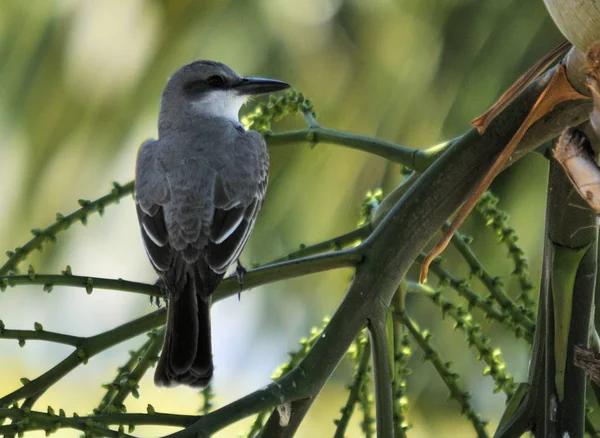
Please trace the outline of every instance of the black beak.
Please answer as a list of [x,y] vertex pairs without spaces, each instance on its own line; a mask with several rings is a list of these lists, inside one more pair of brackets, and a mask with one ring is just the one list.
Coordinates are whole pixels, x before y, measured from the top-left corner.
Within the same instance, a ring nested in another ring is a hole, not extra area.
[[240,95],[257,95],[270,93],[287,89],[291,86],[285,82],[277,80],[262,78],[243,78],[241,82],[233,87]]

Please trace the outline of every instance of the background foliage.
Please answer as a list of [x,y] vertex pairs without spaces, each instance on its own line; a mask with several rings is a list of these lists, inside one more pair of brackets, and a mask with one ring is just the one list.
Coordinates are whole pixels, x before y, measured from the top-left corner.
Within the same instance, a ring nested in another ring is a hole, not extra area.
[[[136,149],[144,138],[155,136],[159,94],[168,76],[182,64],[201,57],[223,61],[240,73],[283,78],[312,99],[323,125],[391,140],[412,147],[426,147],[461,133],[517,76],[561,39],[540,1],[339,0],[161,1],[145,0],[88,2],[35,0],[26,2],[6,0],[0,18],[0,170],[3,200],[0,206],[0,243],[9,249],[28,239],[30,229],[53,221],[55,212],[75,210],[74,199],[99,197],[110,190],[110,182],[131,180]],[[399,167],[375,156],[330,145],[273,147],[271,179],[267,201],[243,258],[248,263],[272,260],[304,243],[316,242],[353,229],[359,217],[359,205],[367,191],[382,186],[385,193],[397,185],[402,176]],[[267,383],[271,373],[297,345],[297,340],[334,310],[348,283],[349,271],[335,271],[259,288],[241,297],[220,302],[213,310],[216,373],[214,389],[219,406]],[[57,273],[70,263],[73,273],[151,282],[155,279],[139,239],[133,206],[129,198],[119,206],[107,209],[103,218],[90,217],[88,230],[78,226],[31,260],[38,272]],[[79,290],[57,288],[49,295],[36,287],[11,290],[1,296],[0,317],[8,328],[31,329],[37,320],[48,330],[91,336],[149,311],[148,298],[101,290],[88,296]],[[532,261],[541,259],[546,160],[530,155],[499,177],[491,189],[501,197],[501,207],[510,212],[522,246]],[[483,370],[449,320],[440,321],[438,310],[426,299],[409,299],[412,317],[435,334],[434,342],[442,356],[453,359],[453,370],[463,375],[462,385],[473,393],[473,405],[493,423],[502,410],[505,396],[492,393],[493,381],[480,375]],[[456,436],[462,430],[471,435],[471,426],[458,418],[455,404],[446,403],[447,391],[431,367],[415,353],[408,364],[413,370],[409,380],[411,436]],[[70,411],[97,403],[103,392],[100,386],[122,362],[127,350],[142,342],[137,338],[89,361],[45,395],[39,405],[58,405]],[[22,350],[16,342],[4,341],[0,353],[3,366],[0,394],[17,389],[21,377],[33,378],[63,358],[68,350],[63,346],[30,342]],[[351,379],[352,367],[343,364],[314,406],[299,436],[330,435],[346,396],[344,385]],[[492,273],[502,277],[512,296],[517,295],[518,278],[510,275],[514,265],[480,216],[474,215],[462,231],[474,237],[473,248]],[[195,414],[201,401],[191,389],[157,390],[148,377],[142,382],[141,399],[128,402],[129,411],[145,411],[148,401],[158,410]],[[487,330],[517,380],[525,380],[527,349],[496,325]],[[445,267],[458,276],[466,276],[467,268],[450,248]],[[531,263],[531,282],[538,287],[540,264]],[[235,436],[247,426],[235,424],[220,436]],[[277,130],[302,125],[301,120],[286,119]],[[422,421],[434,409],[439,422]]]

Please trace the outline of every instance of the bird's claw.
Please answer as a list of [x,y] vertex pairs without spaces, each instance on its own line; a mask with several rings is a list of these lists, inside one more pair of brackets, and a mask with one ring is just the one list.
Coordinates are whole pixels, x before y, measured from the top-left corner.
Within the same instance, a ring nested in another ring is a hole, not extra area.
[[240,294],[243,289],[244,277],[244,276],[247,272],[247,270],[238,259],[236,268],[235,273],[236,276],[240,287],[240,291],[238,293],[238,301],[240,298]]
[[[168,290],[164,280],[160,278],[155,282],[155,286],[156,286],[160,289],[163,301],[164,300],[168,305]],[[162,306],[160,299],[161,297],[156,297],[150,296],[150,303],[153,304],[153,300],[159,308]]]

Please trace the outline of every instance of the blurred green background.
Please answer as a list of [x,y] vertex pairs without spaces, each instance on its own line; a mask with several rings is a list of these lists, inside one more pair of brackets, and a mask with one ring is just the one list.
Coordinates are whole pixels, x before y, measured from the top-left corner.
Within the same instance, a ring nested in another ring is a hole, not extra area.
[[[240,73],[285,79],[313,101],[321,123],[329,127],[375,136],[421,149],[469,130],[469,121],[481,113],[525,70],[561,40],[541,1],[515,0],[127,0],[3,0],[0,15],[0,170],[3,200],[0,204],[0,244],[6,251],[30,239],[29,229],[51,224],[55,213],[75,210],[79,198],[93,199],[109,192],[111,181],[126,182],[132,178],[136,151],[143,139],[155,136],[160,93],[168,77],[182,65],[198,58],[223,61]],[[351,230],[358,220],[360,203],[367,191],[382,186],[387,193],[401,180],[400,168],[372,155],[335,146],[298,144],[273,148],[270,185],[265,205],[242,261],[265,263],[290,251]],[[342,270],[269,285],[218,304],[213,309],[216,403],[221,406],[267,383],[272,371],[323,316],[333,312],[343,295],[352,272]],[[38,272],[57,273],[70,263],[73,273],[151,282],[156,279],[142,247],[131,197],[90,219],[87,229],[78,224],[30,260]],[[93,335],[151,311],[147,298],[98,290],[90,296],[78,289],[56,288],[50,295],[37,288],[19,287],[0,295],[0,317],[8,328],[31,328],[36,320],[49,330],[81,335]],[[530,260],[533,284],[539,284],[547,161],[532,154],[502,174],[493,185]],[[473,392],[473,403],[493,425],[499,420],[505,396],[492,393],[493,385],[450,321],[441,321],[438,310],[423,298],[410,299],[409,310],[422,326],[435,332],[434,344],[461,375],[460,385]],[[423,364],[416,350],[409,379],[411,437],[453,437],[474,435],[429,363]],[[129,350],[143,341],[139,338],[99,355],[58,383],[37,404],[42,411],[49,404],[82,414],[96,406],[103,393],[99,384],[110,381]],[[30,341],[23,350],[13,341],[1,342],[1,394],[17,389],[20,377],[34,378],[64,358],[71,348]],[[351,375],[351,365],[345,361],[323,392],[299,432],[300,437],[331,436],[346,395],[344,387]],[[474,237],[473,247],[492,274],[502,276],[514,297],[518,290],[505,249],[476,214],[462,230]],[[189,388],[156,390],[149,375],[140,385],[141,398],[128,402],[129,412],[144,411],[149,402],[159,411],[196,414],[201,398]],[[494,325],[485,327],[518,381],[525,379],[528,355],[525,345]],[[465,265],[449,249],[446,266],[459,277],[468,274]],[[278,131],[304,126],[300,119],[287,119],[274,127]],[[233,437],[246,429],[247,422],[234,425],[216,436]],[[139,428],[140,436],[159,436],[169,429]],[[357,418],[347,436],[360,436]],[[58,436],[79,436],[76,432],[61,431]]]

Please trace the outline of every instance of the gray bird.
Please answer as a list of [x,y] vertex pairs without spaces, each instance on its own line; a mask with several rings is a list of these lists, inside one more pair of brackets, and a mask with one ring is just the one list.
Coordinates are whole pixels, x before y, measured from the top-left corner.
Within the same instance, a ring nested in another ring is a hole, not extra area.
[[160,277],[159,282],[167,300],[167,321],[164,347],[155,372],[155,383],[160,386],[184,384],[194,387],[204,387],[211,379],[213,372],[210,317],[211,296],[231,264],[237,261],[248,239],[265,196],[268,174],[269,158],[265,141],[257,131],[245,131],[238,118],[238,111],[250,96],[278,91],[290,87],[287,83],[269,79],[241,77],[225,64],[211,61],[197,61],[182,67],[169,80],[162,93],[158,126],[159,140],[148,140],[141,145],[137,158],[135,194],[137,214],[147,255]]

